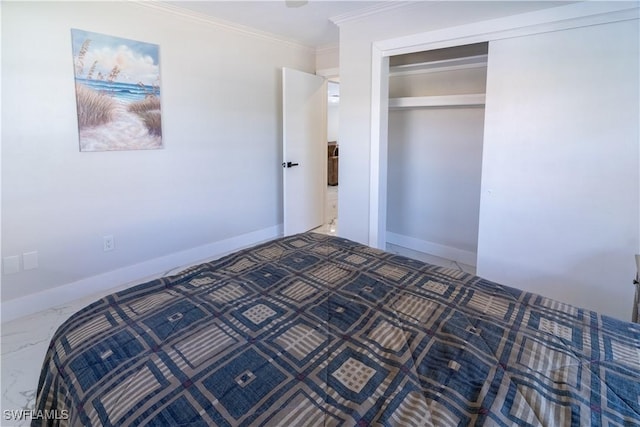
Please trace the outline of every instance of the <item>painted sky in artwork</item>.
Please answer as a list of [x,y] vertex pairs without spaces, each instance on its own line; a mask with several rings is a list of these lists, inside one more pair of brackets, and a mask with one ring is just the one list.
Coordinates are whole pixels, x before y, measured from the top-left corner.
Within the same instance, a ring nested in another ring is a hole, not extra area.
[[147,86],[159,85],[159,50],[157,45],[75,29],[72,29],[72,37],[73,58],[77,58],[83,44],[87,39],[91,40],[83,60],[83,66],[81,71],[76,70],[76,78],[86,78],[93,64],[96,64],[92,77],[95,79],[98,73],[107,77],[116,64],[121,71],[116,80],[123,83],[136,84],[140,82]]

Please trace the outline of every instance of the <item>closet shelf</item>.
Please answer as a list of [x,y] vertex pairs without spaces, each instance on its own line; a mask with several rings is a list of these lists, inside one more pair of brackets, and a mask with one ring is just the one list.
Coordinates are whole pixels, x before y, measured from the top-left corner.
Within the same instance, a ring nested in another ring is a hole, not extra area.
[[389,69],[389,76],[395,76],[450,71],[472,68],[486,67],[488,55],[485,54],[481,55],[457,58],[435,61],[431,61],[391,66]]
[[483,106],[485,103],[485,93],[479,94],[468,94],[454,95],[432,96],[410,97],[389,98],[389,109],[416,108],[441,107],[446,106]]

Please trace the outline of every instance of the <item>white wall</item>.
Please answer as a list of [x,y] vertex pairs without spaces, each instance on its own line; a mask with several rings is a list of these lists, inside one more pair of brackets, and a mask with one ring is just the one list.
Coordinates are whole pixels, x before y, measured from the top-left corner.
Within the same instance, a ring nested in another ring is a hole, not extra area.
[[338,141],[339,131],[339,97],[340,87],[338,82],[329,80],[327,84],[329,96],[327,104],[327,141]]
[[338,76],[339,68],[339,45],[330,45],[317,48],[316,51],[316,63],[315,61],[316,72],[320,75],[331,77]]
[[[125,2],[5,2],[2,6],[2,257],[38,251],[40,268],[2,276],[2,302],[51,289],[130,266],[253,233],[272,236],[282,222],[281,164],[281,66],[314,72],[315,51],[184,17],[173,16],[164,10]],[[70,29],[77,28],[160,45],[163,135],[164,150],[79,153]],[[103,253],[102,235],[113,234],[117,250]]]
[[[484,143],[489,149],[483,160],[478,272],[482,275],[625,319],[630,319],[634,252],[640,251],[638,154],[638,38],[637,17],[626,23],[596,26],[584,33],[577,30],[553,31],[540,35],[540,50],[529,56],[524,65],[517,64],[519,45],[527,51],[529,42],[518,34],[518,29],[554,17],[556,11],[488,22],[490,8],[503,8],[505,13],[492,16],[508,16],[518,12],[512,8],[541,5],[533,2],[423,2],[407,8],[400,8],[381,16],[341,23],[341,100],[340,135],[345,147],[341,150],[340,235],[365,243],[369,241],[369,205],[371,138],[371,84],[372,42],[423,33],[419,43],[429,43],[429,33],[447,27],[437,34],[440,40],[465,34],[470,43],[492,40],[494,22],[511,31],[497,46],[502,48],[501,62],[493,65],[490,51],[487,111],[495,108],[487,122]],[[576,16],[588,16],[623,3],[587,2],[575,6]],[[554,83],[552,91],[535,91],[533,84],[541,79]],[[516,105],[532,105],[519,110],[498,107],[505,100],[519,101]],[[556,77],[555,60],[559,60],[560,74]],[[517,136],[520,140],[513,143],[506,135]],[[467,31],[465,23],[479,22]],[[605,44],[617,52],[608,54]],[[552,254],[556,259],[545,266]],[[481,33],[485,39],[470,36]],[[552,170],[548,176],[541,171]],[[578,47],[575,57],[571,50]]]
[[[464,108],[448,109],[438,108],[434,109],[422,109],[394,110],[389,113],[389,129],[387,231],[401,236],[414,238],[424,242],[424,246],[437,245],[470,253],[469,258],[455,260],[475,265],[475,254],[477,249],[484,108]],[[434,255],[446,257],[445,253],[430,253]]]
[[575,304],[588,307],[629,320],[633,290],[631,283],[635,273],[633,255],[638,252],[639,217],[639,109],[638,20],[490,42],[478,266],[479,275]]
[[327,141],[338,141],[339,131],[339,104],[328,104],[327,109],[327,126],[328,130],[327,135]]

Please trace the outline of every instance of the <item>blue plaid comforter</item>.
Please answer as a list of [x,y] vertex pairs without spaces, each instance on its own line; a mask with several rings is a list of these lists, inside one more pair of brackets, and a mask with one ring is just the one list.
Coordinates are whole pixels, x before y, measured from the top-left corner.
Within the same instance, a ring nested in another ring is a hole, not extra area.
[[234,426],[238,425],[327,426],[447,426],[464,425],[533,426],[640,425],[640,325],[624,322],[460,272],[393,255],[340,238],[308,233],[269,242],[198,266],[177,275],[156,280],[105,297],[73,315],[55,334],[45,359],[39,383],[36,410],[66,415],[55,420],[34,420],[32,425],[51,424],[82,426]]

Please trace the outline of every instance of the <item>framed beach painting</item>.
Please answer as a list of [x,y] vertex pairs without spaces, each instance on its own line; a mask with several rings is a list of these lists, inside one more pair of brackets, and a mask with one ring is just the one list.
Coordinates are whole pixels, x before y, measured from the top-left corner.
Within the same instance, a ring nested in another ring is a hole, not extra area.
[[160,68],[158,45],[95,33],[72,28],[72,45],[75,75],[75,82],[80,151],[102,151],[158,149],[162,147]]

